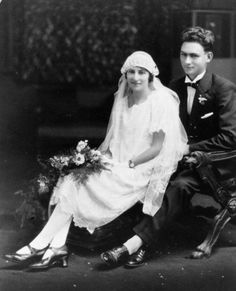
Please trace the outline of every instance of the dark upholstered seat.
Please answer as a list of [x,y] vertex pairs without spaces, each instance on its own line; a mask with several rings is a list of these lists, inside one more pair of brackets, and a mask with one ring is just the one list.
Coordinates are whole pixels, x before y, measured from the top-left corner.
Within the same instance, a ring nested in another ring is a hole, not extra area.
[[203,152],[198,151],[191,153],[190,157],[192,161],[190,165],[196,170],[202,181],[204,183],[208,185],[211,192],[210,194],[221,207],[218,213],[214,218],[214,222],[205,239],[196,249],[192,254],[191,258],[200,258],[210,256],[212,249],[225,225],[236,215],[236,150],[232,151]]

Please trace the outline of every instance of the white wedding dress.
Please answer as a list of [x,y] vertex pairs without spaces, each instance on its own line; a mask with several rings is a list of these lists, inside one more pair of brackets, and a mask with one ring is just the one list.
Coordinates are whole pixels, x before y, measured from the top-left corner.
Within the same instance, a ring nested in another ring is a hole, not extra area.
[[[146,194],[152,173],[155,159],[132,168],[128,168],[128,161],[146,150],[151,146],[153,133],[162,130],[165,134],[165,138],[171,135],[166,126],[171,123],[178,124],[178,107],[172,102],[173,96],[165,94],[157,94],[154,90],[143,103],[128,108],[127,96],[123,98],[123,109],[119,127],[119,142],[111,140],[109,147],[112,157],[112,162],[108,170],[104,170],[99,174],[92,174],[84,185],[78,184],[71,175],[60,178],[55,188],[51,198],[50,204],[55,204],[60,203],[62,210],[73,215],[73,219],[76,226],[87,228],[92,233],[94,229],[110,222],[116,218],[139,201],[144,203]],[[161,205],[163,195],[170,176],[176,167],[176,163],[174,164],[165,178],[160,176],[160,188],[161,188],[159,200]],[[159,161],[163,163],[167,158],[165,149],[161,151],[158,157]],[[168,146],[164,140],[163,147]],[[165,176],[165,172],[160,174]],[[168,142],[176,142],[170,140]],[[156,195],[159,195],[157,190]]]

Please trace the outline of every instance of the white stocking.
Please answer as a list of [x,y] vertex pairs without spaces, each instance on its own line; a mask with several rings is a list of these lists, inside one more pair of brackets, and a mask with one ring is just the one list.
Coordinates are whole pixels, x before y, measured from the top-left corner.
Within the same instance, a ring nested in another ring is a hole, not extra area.
[[[38,235],[30,244],[33,248],[40,249],[42,249],[52,242],[56,244],[54,245],[60,246],[64,245],[69,229],[70,224],[72,220],[72,215],[62,211],[59,203],[55,208],[53,212],[48,221],[42,230]],[[55,243],[54,241],[55,238]]]
[[68,220],[68,221],[56,234],[53,238],[50,244],[52,247],[56,248],[63,247],[61,246],[65,245],[66,241],[70,226],[71,222],[71,220]]

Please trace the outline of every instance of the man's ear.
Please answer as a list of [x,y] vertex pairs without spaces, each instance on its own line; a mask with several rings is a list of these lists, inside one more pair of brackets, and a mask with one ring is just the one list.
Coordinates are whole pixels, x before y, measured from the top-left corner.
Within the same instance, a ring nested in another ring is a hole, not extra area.
[[213,52],[210,51],[206,53],[207,59],[207,63],[210,63],[212,61],[214,54],[213,56]]

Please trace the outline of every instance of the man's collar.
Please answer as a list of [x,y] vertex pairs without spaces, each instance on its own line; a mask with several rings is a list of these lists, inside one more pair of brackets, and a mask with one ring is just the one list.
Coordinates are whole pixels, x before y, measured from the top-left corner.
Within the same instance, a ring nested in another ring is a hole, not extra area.
[[206,72],[206,70],[200,74],[196,76],[194,80],[191,80],[186,74],[185,79],[185,83],[195,83],[200,80],[202,79]]

